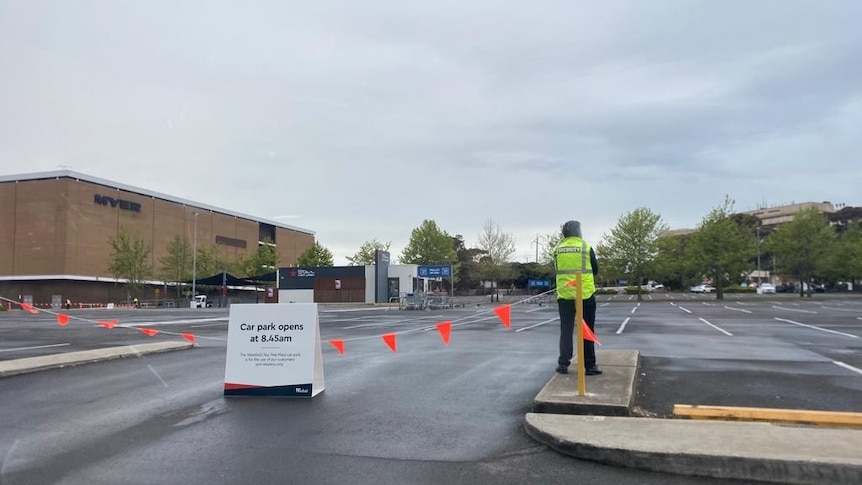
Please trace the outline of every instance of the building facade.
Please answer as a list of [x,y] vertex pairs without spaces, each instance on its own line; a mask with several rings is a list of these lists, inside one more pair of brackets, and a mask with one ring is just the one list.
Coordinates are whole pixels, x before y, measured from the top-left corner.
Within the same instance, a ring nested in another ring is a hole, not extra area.
[[[23,300],[28,296],[36,304],[52,303],[58,296],[78,302],[120,302],[128,298],[128,293],[109,271],[111,260],[111,241],[122,229],[141,237],[150,250],[149,261],[157,275],[161,259],[168,255],[168,247],[176,236],[183,238],[191,245],[216,247],[222,257],[229,261],[254,252],[267,238],[275,243],[280,266],[295,265],[299,255],[314,244],[314,232],[304,229],[78,173],[63,170],[21,175],[0,176],[0,296]],[[167,285],[154,276],[150,283],[154,290],[162,285],[168,293]]]

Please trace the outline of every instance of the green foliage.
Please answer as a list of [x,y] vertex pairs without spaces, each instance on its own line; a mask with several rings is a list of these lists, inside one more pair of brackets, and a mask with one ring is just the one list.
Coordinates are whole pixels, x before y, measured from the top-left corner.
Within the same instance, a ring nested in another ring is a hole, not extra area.
[[455,272],[456,290],[462,294],[468,294],[480,286],[481,278],[479,272],[479,261],[484,253],[483,250],[476,248],[467,248],[462,235],[456,235],[452,239],[454,249],[456,253],[457,261],[455,265]]
[[111,257],[108,271],[118,279],[125,279],[134,292],[139,292],[143,285],[144,281],[152,275],[152,268],[150,262],[150,249],[141,236],[122,228],[115,236],[108,238],[111,249]]
[[391,242],[382,243],[376,239],[372,239],[363,243],[354,255],[346,257],[350,265],[369,265],[377,263],[375,259],[377,249],[378,250],[385,251],[389,251]]
[[432,265],[437,264],[451,264],[457,262],[457,255],[453,243],[452,236],[438,227],[434,220],[424,220],[419,227],[413,229],[407,245],[403,251],[399,261],[403,264]]
[[[659,250],[658,240],[661,233],[667,231],[667,226],[661,222],[661,216],[644,207],[640,207],[622,216],[615,227],[611,229],[610,234],[603,235],[603,243],[599,244],[596,249],[608,263],[609,268],[625,274],[631,275],[633,282],[640,284],[650,273],[656,260]],[[639,291],[637,299],[641,299]]]
[[226,257],[218,245],[210,245],[208,246],[198,246],[197,251],[197,255],[195,265],[195,274],[197,279],[201,279],[218,274],[226,271],[229,272],[233,269],[233,265]]
[[777,269],[798,278],[802,282],[809,282],[811,278],[825,273],[829,255],[835,243],[835,233],[825,216],[815,208],[811,208],[798,212],[792,221],[778,227],[769,237],[766,241],[766,245],[776,258],[776,265]]
[[862,228],[857,224],[850,224],[839,236],[833,251],[831,252],[827,262],[827,273],[832,281],[838,281],[840,280],[854,282],[862,278]]
[[756,293],[756,288],[752,286],[747,287],[743,287],[738,285],[731,285],[723,288],[723,293],[731,293],[735,294],[742,293],[748,293],[752,294]]
[[183,237],[176,235],[169,244],[167,248],[167,255],[159,259],[161,276],[166,281],[172,282],[176,284],[178,289],[182,281],[190,280],[192,275],[193,258],[191,248],[187,240]]
[[278,266],[278,256],[277,249],[271,238],[266,237],[258,246],[254,252],[245,257],[240,257],[234,266],[238,276],[243,277],[249,277],[256,276],[275,271]]
[[330,250],[321,245],[319,242],[315,241],[314,245],[312,246],[300,255],[297,261],[297,266],[310,267],[329,267],[333,266],[333,255]]
[[737,282],[742,278],[744,273],[752,269],[751,261],[756,254],[756,243],[745,228],[739,226],[731,217],[733,200],[726,196],[723,204],[713,209],[703,220],[697,231],[692,235],[688,249],[689,257],[697,274],[710,276],[717,291],[717,299],[723,299],[723,288],[728,281]]
[[662,234],[658,240],[658,255],[655,262],[652,274],[654,279],[669,287],[683,288],[701,278],[693,278],[695,272],[692,264],[687,257],[687,249],[691,239],[691,235],[674,235]]

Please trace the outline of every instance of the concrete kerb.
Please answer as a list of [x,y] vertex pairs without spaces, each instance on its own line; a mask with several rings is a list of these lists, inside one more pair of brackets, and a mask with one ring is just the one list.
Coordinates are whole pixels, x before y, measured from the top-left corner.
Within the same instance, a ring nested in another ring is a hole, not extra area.
[[189,349],[195,345],[188,342],[177,342],[158,342],[64,353],[4,361],[0,361],[0,378],[21,374],[103,361],[127,357],[139,357],[143,355]]
[[562,453],[576,458],[618,466],[674,474],[788,484],[862,484],[862,433],[856,430],[787,426],[765,423],[701,421],[643,418],[561,415],[531,413],[526,416],[525,430],[535,439]]

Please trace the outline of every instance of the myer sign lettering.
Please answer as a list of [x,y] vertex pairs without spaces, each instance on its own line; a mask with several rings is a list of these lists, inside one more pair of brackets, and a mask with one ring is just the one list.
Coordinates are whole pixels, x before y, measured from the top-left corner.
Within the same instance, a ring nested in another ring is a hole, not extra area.
[[112,197],[95,194],[94,197],[94,202],[99,205],[108,206],[114,208],[118,207],[123,210],[134,212],[141,212],[141,204],[123,199],[117,199]]

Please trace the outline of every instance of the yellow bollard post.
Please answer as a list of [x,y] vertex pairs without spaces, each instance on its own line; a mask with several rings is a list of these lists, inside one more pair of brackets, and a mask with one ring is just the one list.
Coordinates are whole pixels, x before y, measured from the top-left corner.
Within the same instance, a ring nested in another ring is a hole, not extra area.
[[578,396],[585,396],[585,376],[584,341],[583,328],[581,321],[583,318],[583,299],[582,290],[583,270],[576,272],[576,288],[575,311],[576,339],[576,343],[578,366]]

